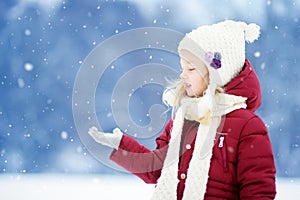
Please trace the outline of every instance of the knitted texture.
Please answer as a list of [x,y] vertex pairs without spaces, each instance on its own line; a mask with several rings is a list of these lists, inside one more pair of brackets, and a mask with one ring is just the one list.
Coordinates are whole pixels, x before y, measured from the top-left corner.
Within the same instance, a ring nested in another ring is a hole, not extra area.
[[[216,134],[216,131],[221,121],[222,116],[234,110],[242,108],[246,108],[246,98],[227,94],[215,94],[216,105],[214,108],[218,110],[212,110],[212,115],[208,124],[200,124],[198,128],[195,144],[193,155],[189,165],[186,182],[185,190],[183,194],[183,199],[186,200],[195,199],[199,200],[203,199],[206,191],[206,186],[208,179],[208,174],[210,166],[210,162],[212,155],[212,151]],[[173,123],[173,128],[171,133],[171,137],[166,157],[164,163],[160,178],[159,178],[151,200],[177,200],[177,186],[179,181],[177,177],[178,172],[178,168],[180,144],[185,115],[187,115],[182,107],[179,107]],[[198,101],[200,105],[196,106],[202,107],[206,107],[210,98],[200,97],[203,99]],[[203,115],[206,113],[203,110]],[[192,118],[192,115],[188,116]]]
[[258,38],[260,33],[260,27],[253,23],[248,25],[244,22],[238,22],[230,20],[227,20],[216,24],[201,26],[186,35],[180,43],[178,47],[178,51],[181,57],[190,61],[197,66],[197,62],[202,61],[207,65],[209,71],[210,83],[214,83],[218,86],[224,86],[240,72],[245,62],[245,41],[252,42]]
[[178,165],[179,155],[179,151],[181,136],[184,120],[184,116],[182,108],[178,108],[177,114],[173,124],[172,137],[171,137],[169,145],[167,154],[165,159],[163,168],[159,179],[152,197],[152,200],[176,200],[177,198],[177,192],[176,194],[177,185],[179,181],[177,178]]
[[206,191],[206,185],[208,180],[208,176],[212,154],[212,151],[216,134],[216,132],[221,120],[221,116],[212,117],[210,125],[206,125],[200,124],[197,134],[196,141],[197,146],[195,145],[193,156],[191,160],[188,172],[187,177],[189,177],[186,181],[187,186],[184,192],[183,200],[198,199],[203,199]]

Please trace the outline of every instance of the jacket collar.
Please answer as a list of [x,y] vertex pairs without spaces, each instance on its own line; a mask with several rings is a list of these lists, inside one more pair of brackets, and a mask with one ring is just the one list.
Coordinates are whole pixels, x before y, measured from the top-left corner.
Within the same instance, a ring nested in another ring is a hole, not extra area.
[[253,112],[257,110],[261,104],[261,90],[259,81],[255,71],[248,59],[246,59],[245,62],[244,67],[240,73],[225,86],[225,93],[230,94],[232,94],[238,96],[242,96],[247,98],[246,105],[247,103],[247,109]]

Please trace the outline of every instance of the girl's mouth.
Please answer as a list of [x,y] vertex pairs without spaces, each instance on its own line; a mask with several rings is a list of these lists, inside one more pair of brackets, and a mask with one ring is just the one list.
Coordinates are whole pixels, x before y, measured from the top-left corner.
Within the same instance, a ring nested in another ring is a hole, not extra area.
[[188,83],[184,83],[184,88],[190,88],[191,86],[192,85]]

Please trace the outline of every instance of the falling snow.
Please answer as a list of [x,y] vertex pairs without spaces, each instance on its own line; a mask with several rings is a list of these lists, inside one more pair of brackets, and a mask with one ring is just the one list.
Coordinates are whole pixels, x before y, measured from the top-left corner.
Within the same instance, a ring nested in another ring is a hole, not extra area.
[[23,88],[25,85],[24,80],[22,78],[18,78],[17,82],[18,80],[18,84],[19,88]]
[[27,28],[24,32],[24,33],[26,36],[30,36],[31,35],[31,31],[28,29]]
[[24,68],[26,71],[32,71],[33,69],[33,65],[30,63],[25,63]]
[[61,134],[60,134],[62,139],[64,140],[68,139],[68,133],[66,131],[62,131]]
[[[148,44],[145,49],[137,49],[133,52],[128,52],[109,63],[104,63],[108,66],[99,80],[93,99],[84,98],[81,102],[72,100],[73,95],[78,94],[73,89],[76,76],[89,53],[95,48],[111,37],[120,35],[125,31],[146,26],[173,29],[182,33],[195,28],[199,25],[219,21],[226,18],[244,19],[261,25],[261,38],[253,43],[246,45],[247,55],[259,76],[262,88],[262,106],[257,112],[266,123],[275,154],[278,177],[300,177],[300,130],[297,124],[300,120],[300,95],[298,91],[300,75],[298,64],[300,41],[299,35],[300,25],[299,18],[300,6],[299,1],[263,1],[255,0],[244,3],[236,0],[220,9],[216,1],[192,1],[188,4],[181,1],[165,2],[156,0],[152,1],[92,1],[88,3],[80,1],[46,0],[48,1],[25,0],[23,1],[3,1],[0,16],[0,50],[1,54],[0,65],[0,88],[2,96],[0,102],[0,172],[4,174],[9,173],[24,174],[40,172],[69,173],[115,173],[115,171],[103,165],[89,153],[79,137],[72,111],[72,106],[84,113],[81,120],[88,125],[93,119],[90,110],[86,110],[80,106],[92,106],[94,101],[99,124],[106,130],[110,130],[118,124],[113,120],[117,117],[124,120],[128,115],[137,124],[145,126],[151,132],[155,127],[147,126],[150,116],[149,109],[152,105],[161,103],[162,88],[154,89],[153,82],[157,81],[157,77],[152,75],[142,81],[141,85],[150,87],[136,87],[134,80],[145,74],[138,74],[131,82],[119,83],[130,88],[123,96],[130,107],[129,113],[123,113],[124,108],[116,108],[123,115],[117,116],[110,107],[117,106],[120,100],[112,94],[118,81],[125,77],[131,69],[150,63],[159,63],[180,71],[178,56],[151,49],[156,45],[165,48],[167,44]],[[102,65],[94,65],[88,67],[95,75],[99,75]],[[90,89],[92,76],[87,76],[83,87]],[[109,56],[124,49],[120,48],[116,51],[106,48],[105,55]],[[143,140],[145,146],[154,147],[154,139]],[[125,124],[123,132],[128,132],[133,125]],[[144,31],[144,37],[151,37],[151,32]],[[128,38],[133,45],[137,38]],[[140,133],[130,133],[135,137],[140,137]],[[14,182],[22,181],[21,174]],[[121,41],[119,48],[127,41]],[[236,9],[240,12],[231,12]]]

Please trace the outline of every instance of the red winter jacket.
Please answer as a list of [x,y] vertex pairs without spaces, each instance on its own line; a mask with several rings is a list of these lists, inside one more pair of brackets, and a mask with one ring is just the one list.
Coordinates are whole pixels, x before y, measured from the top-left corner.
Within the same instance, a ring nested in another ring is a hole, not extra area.
[[[244,70],[225,87],[225,93],[247,97],[247,108],[236,110],[226,115],[217,131],[222,134],[218,136],[217,141],[213,148],[213,155],[211,161],[208,182],[204,200],[222,200],[226,199],[235,200],[267,200],[274,199],[276,194],[275,185],[275,167],[271,144],[268,136],[266,127],[262,121],[254,112],[260,105],[261,101],[261,93],[258,79],[248,60],[246,60]],[[155,150],[151,151],[127,135],[124,135],[119,146],[119,150],[114,150],[110,158],[116,163],[139,177],[147,183],[151,183],[155,184],[160,176],[161,170],[167,150],[172,127],[172,119],[167,124],[163,133],[156,139],[157,147]],[[191,159],[199,123],[194,121],[190,121],[186,120],[183,127],[181,143],[181,155],[179,163],[178,176],[179,181],[177,189],[177,195],[178,199],[182,199],[184,189],[188,166]]]

